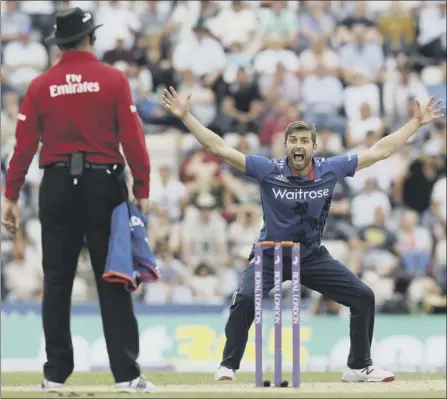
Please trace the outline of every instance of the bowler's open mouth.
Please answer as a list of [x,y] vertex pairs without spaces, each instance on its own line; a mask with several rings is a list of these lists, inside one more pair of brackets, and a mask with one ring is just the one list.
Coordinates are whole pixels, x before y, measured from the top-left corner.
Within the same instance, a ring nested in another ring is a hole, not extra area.
[[304,160],[304,154],[300,153],[294,153],[294,155],[293,156],[295,161],[300,162]]

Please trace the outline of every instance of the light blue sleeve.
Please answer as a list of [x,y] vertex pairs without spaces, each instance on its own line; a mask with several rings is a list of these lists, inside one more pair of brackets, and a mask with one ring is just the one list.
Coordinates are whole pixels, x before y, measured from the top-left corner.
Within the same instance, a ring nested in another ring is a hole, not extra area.
[[260,182],[271,172],[274,167],[274,162],[267,158],[260,156],[246,155],[246,170],[245,174],[250,177],[254,178]]
[[349,153],[351,154],[340,156],[336,156],[326,159],[329,166],[336,175],[337,176],[337,180],[341,180],[345,177],[353,177],[355,173],[358,163],[358,158],[357,154]]

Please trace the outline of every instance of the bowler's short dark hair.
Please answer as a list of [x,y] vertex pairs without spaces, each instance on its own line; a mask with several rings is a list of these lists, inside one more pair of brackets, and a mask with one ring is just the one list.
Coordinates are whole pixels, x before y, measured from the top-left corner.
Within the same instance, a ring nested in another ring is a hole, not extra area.
[[314,145],[316,143],[316,139],[317,133],[315,127],[303,121],[296,121],[289,124],[285,132],[285,142],[287,142],[289,136],[293,133],[297,132],[310,131],[311,133],[311,139]]

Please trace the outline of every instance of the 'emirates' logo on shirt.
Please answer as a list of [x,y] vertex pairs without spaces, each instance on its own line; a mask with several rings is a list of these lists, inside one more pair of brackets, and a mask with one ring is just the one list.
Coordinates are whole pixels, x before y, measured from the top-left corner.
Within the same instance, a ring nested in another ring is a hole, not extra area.
[[51,85],[49,88],[51,97],[55,97],[63,95],[72,95],[86,93],[90,93],[99,92],[100,88],[99,82],[82,82],[82,75],[78,74],[66,74],[66,84],[62,85]]

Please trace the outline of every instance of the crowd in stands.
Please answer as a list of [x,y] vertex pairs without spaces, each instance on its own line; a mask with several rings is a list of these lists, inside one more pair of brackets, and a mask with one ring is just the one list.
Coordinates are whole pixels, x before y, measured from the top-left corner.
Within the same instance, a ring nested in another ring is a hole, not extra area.
[[[42,39],[52,33],[55,11],[77,6],[92,13],[95,22],[105,24],[97,31],[96,56],[126,73],[145,132],[152,165],[149,237],[161,271],[161,282],[140,288],[135,294],[135,301],[150,303],[219,303],[232,297],[263,220],[257,183],[222,163],[201,148],[191,134],[161,107],[161,91],[171,85],[182,95],[192,93],[192,112],[198,119],[242,152],[277,158],[284,156],[284,129],[290,122],[302,119],[315,125],[318,132],[318,155],[325,157],[365,149],[412,118],[414,97],[423,102],[434,94],[446,104],[446,2],[442,1],[74,1],[56,1],[2,1],[1,128],[2,186],[14,145],[15,126],[21,98],[30,81],[61,58],[59,49],[44,46]],[[374,289],[378,311],[392,313],[426,312],[433,313],[446,311],[446,118],[424,127],[400,152],[337,184],[325,230],[324,245]],[[42,171],[38,169],[37,155],[28,173],[20,201],[22,212],[22,229],[15,239],[1,231],[1,294],[6,301],[41,301],[42,283],[38,194]],[[96,299],[95,285],[87,250],[82,250],[73,291],[73,302],[88,302]],[[310,312],[338,314],[341,307],[321,295],[303,290],[303,297],[308,299]]]

